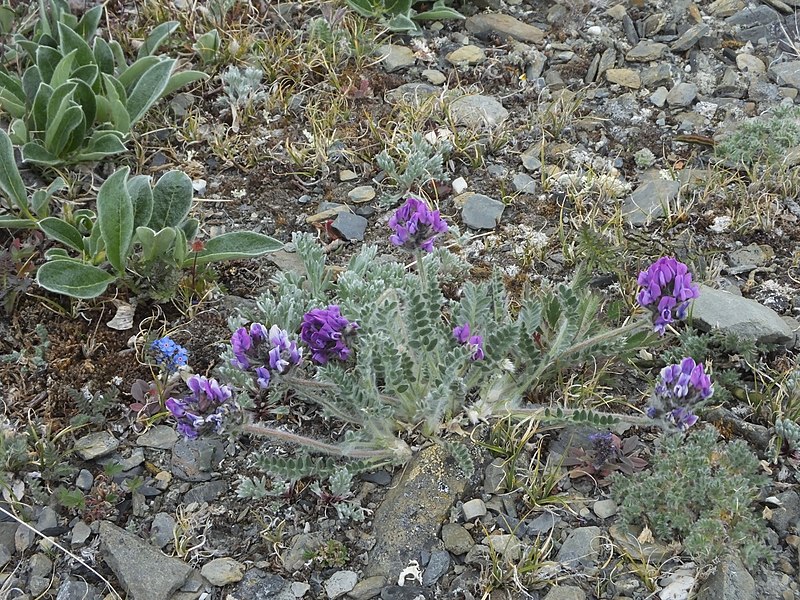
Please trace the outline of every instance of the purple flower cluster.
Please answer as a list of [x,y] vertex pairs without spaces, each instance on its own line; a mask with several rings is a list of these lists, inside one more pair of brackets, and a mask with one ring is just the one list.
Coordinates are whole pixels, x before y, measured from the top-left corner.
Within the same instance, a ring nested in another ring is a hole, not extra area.
[[448,232],[448,225],[442,219],[438,210],[433,211],[423,202],[414,198],[408,198],[404,204],[396,211],[389,220],[389,226],[396,232],[388,238],[393,245],[412,251],[423,250],[431,253],[437,235]]
[[165,403],[167,408],[178,423],[178,431],[188,438],[193,439],[204,433],[211,431],[218,433],[222,431],[225,416],[239,409],[232,398],[231,390],[227,387],[219,384],[216,380],[197,375],[193,375],[186,381],[192,395],[181,399],[169,398]]
[[666,324],[672,323],[675,319],[685,319],[690,299],[699,297],[699,289],[692,281],[692,276],[686,265],[671,257],[662,257],[647,269],[639,274],[638,283],[641,289],[637,296],[637,300],[643,306],[653,311],[655,330],[663,335]]
[[330,305],[326,308],[314,309],[305,314],[302,320],[300,337],[310,348],[312,361],[320,365],[326,365],[331,359],[347,360],[352,351],[347,344],[347,337],[360,327],[357,323],[348,321],[341,313],[339,305]]
[[176,343],[170,337],[166,336],[153,341],[150,347],[156,364],[165,369],[168,374],[173,374],[181,367],[187,365],[188,359],[188,351],[183,347]]
[[605,465],[616,457],[618,453],[617,445],[615,445],[614,435],[610,432],[597,432],[589,435],[588,438],[591,444],[591,453],[593,466],[598,469]]
[[283,374],[292,366],[300,363],[302,359],[302,349],[298,347],[296,341],[290,340],[287,332],[274,325],[268,330],[260,323],[252,323],[249,330],[245,327],[241,327],[235,331],[231,338],[231,344],[234,357],[231,364],[238,369],[249,370],[254,367],[258,385],[263,389],[267,388],[273,373]]
[[484,359],[483,338],[479,335],[471,335],[470,326],[468,322],[463,325],[457,326],[453,329],[453,335],[460,344],[469,346],[473,353],[471,357],[473,361]]
[[692,412],[693,407],[701,404],[710,398],[713,394],[713,388],[709,376],[705,373],[703,363],[696,363],[691,357],[687,357],[677,364],[669,365],[661,370],[659,380],[655,387],[652,405],[647,409],[647,415],[652,418],[664,418],[683,431],[695,424],[699,418]]

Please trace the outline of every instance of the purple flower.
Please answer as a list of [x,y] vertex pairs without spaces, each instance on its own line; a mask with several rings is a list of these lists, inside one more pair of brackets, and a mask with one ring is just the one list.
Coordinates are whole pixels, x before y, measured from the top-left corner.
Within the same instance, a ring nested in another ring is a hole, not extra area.
[[347,345],[347,337],[360,327],[357,323],[348,321],[341,313],[338,305],[330,305],[326,308],[311,310],[303,316],[301,327],[301,340],[307,344],[311,350],[311,357],[314,362],[321,365],[326,365],[331,359],[346,360],[352,351]]
[[610,432],[597,432],[589,435],[588,438],[591,444],[591,453],[593,465],[598,469],[605,465],[616,457],[618,450],[615,444],[614,435]]
[[471,335],[470,326],[468,322],[463,325],[457,326],[453,329],[453,335],[460,344],[469,346],[473,352],[471,358],[473,361],[485,359],[485,356],[483,346],[483,338],[479,335]]
[[290,339],[287,332],[274,325],[268,330],[262,323],[251,323],[249,330],[245,327],[241,327],[234,332],[231,338],[231,345],[234,356],[231,363],[234,367],[244,370],[249,370],[255,365],[254,369],[259,387],[263,389],[267,387],[273,373],[283,374],[292,366],[300,363],[302,358],[302,350],[298,347],[296,342]]
[[186,397],[177,399],[171,397],[164,404],[178,423],[178,431],[188,438],[193,439],[204,433],[211,431],[218,433],[222,432],[225,417],[232,412],[238,411],[238,407],[232,397],[231,390],[227,387],[219,384],[216,380],[193,374],[186,383],[192,393]]
[[388,238],[393,245],[412,251],[420,250],[431,252],[437,235],[448,231],[448,226],[442,219],[438,210],[431,211],[425,203],[415,198],[408,198],[404,204],[395,212],[389,220],[389,226],[396,232]]
[[156,340],[149,346],[152,352],[156,363],[170,374],[174,373],[181,367],[186,365],[188,361],[188,351],[183,347],[173,341],[167,336]]
[[641,289],[637,296],[637,300],[642,306],[650,309],[654,317],[655,330],[662,335],[667,324],[671,323],[676,319],[682,320],[686,317],[689,301],[699,296],[699,289],[692,281],[692,276],[686,265],[671,257],[662,257],[647,269],[639,274],[638,283]]
[[679,363],[666,366],[661,370],[659,380],[656,384],[651,404],[647,411],[647,415],[652,418],[664,418],[683,431],[695,424],[699,417],[692,413],[693,408],[707,401],[713,394],[713,387],[709,376],[705,373],[703,363],[697,363],[690,357],[686,357]]

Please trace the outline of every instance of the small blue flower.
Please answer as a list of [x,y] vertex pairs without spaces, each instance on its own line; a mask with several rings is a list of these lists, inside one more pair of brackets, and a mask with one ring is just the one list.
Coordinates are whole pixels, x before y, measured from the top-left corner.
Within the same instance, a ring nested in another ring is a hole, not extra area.
[[170,338],[166,336],[156,340],[150,345],[156,364],[163,368],[170,374],[175,373],[179,368],[187,365],[188,361],[188,351],[183,347],[176,343]]

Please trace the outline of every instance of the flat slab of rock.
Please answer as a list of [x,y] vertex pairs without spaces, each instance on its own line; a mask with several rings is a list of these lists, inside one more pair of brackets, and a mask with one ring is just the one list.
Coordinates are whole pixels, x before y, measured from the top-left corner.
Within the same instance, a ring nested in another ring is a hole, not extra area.
[[565,564],[568,568],[589,571],[595,569],[601,546],[602,531],[598,526],[575,528],[569,535],[561,547],[556,558],[560,562]]
[[468,18],[465,23],[467,31],[484,40],[493,34],[512,38],[526,43],[541,43],[544,38],[544,31],[537,27],[526,24],[509,15],[494,13],[482,13]]
[[376,511],[374,517],[376,543],[369,555],[368,565],[365,570],[365,578],[380,575],[396,581],[400,571],[407,567],[409,559],[418,559],[419,553],[423,548],[433,548],[436,544],[440,525],[448,519],[454,500],[465,491],[467,480],[458,475],[459,470],[452,457],[439,445],[432,445],[416,454]]
[[474,229],[494,229],[499,223],[504,211],[505,206],[502,202],[481,194],[468,192],[456,198],[456,204],[463,204],[462,213],[462,219],[467,226]]
[[697,600],[756,600],[757,596],[753,578],[744,566],[738,557],[726,557],[722,562],[718,564],[714,573],[705,583],[697,596]]
[[753,300],[735,295],[700,284],[700,296],[692,302],[690,309],[693,324],[703,331],[717,329],[745,338],[754,339],[757,343],[770,344],[792,345],[796,337],[790,326],[773,310]]
[[157,425],[148,430],[137,438],[137,444],[140,446],[166,450],[170,450],[179,439],[179,435],[174,428],[166,425]]
[[201,570],[201,575],[213,585],[219,587],[238,582],[242,580],[245,572],[245,565],[229,557],[224,557],[212,560],[204,565]]
[[192,572],[192,568],[181,560],[167,556],[138,537],[104,520],[100,525],[99,534],[101,542],[101,555],[124,588],[131,600],[168,600],[181,587]]
[[505,122],[509,116],[508,112],[499,101],[492,97],[477,94],[462,96],[453,101],[450,106],[450,112],[457,125],[473,128],[493,128]]
[[376,51],[376,55],[381,58],[381,63],[385,71],[390,73],[413,65],[416,60],[413,51],[409,48],[404,46],[392,44],[387,44],[379,47]]
[[653,219],[661,217],[664,212],[664,206],[676,198],[680,190],[680,182],[674,180],[654,179],[641,183],[623,204],[622,209],[623,218],[631,225],[644,225]]
[[74,445],[74,449],[79,456],[84,460],[93,460],[107,455],[112,453],[119,447],[120,443],[110,432],[98,432],[89,434],[77,440]]

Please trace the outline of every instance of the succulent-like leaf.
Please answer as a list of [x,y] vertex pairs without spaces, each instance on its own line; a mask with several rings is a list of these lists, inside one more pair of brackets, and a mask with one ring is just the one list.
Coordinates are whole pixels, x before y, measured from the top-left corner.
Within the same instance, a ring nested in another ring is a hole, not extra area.
[[189,70],[185,70],[174,74],[170,77],[168,82],[161,94],[161,97],[165,97],[189,84],[194,82],[208,79],[209,76],[205,73],[199,71]]
[[24,183],[19,173],[14,155],[13,146],[9,137],[5,132],[0,129],[0,190],[10,201],[11,205],[16,207],[25,213],[29,212],[27,193]]
[[54,48],[46,46],[38,46],[35,51],[36,60],[35,61],[40,72],[42,81],[49,84],[57,66],[63,58],[61,53]]
[[39,228],[44,232],[47,237],[63,244],[81,253],[84,252],[84,238],[74,226],[59,218],[53,217],[48,217],[39,221]]
[[108,43],[100,37],[96,37],[94,40],[93,51],[95,63],[103,74],[114,75],[114,66],[115,62],[114,55]]
[[[284,243],[265,235],[253,232],[230,232],[210,239],[205,242],[204,249],[196,254],[196,264],[201,265],[216,262],[256,257],[269,252],[274,252],[283,248]],[[184,261],[185,268],[195,263],[195,255],[193,254]]]
[[97,267],[69,259],[57,258],[40,266],[37,272],[36,280],[38,285],[47,290],[75,298],[86,299],[94,298],[105,292],[109,285],[118,278]]
[[167,21],[156,26],[149,34],[144,43],[139,49],[138,58],[153,55],[165,40],[178,26],[180,22],[174,21]]
[[125,167],[116,171],[102,184],[97,197],[97,221],[106,250],[108,260],[118,273],[124,273],[128,259],[128,254],[133,234],[134,215],[132,202],[126,185],[129,169]]
[[21,154],[24,161],[43,166],[57,166],[63,163],[61,159],[52,154],[39,143],[37,142],[29,142],[24,145],[21,151]]
[[172,59],[163,59],[146,71],[142,75],[128,95],[127,106],[131,124],[139,120],[160,97],[167,85],[176,61]]
[[152,214],[153,206],[153,193],[150,184],[150,177],[145,175],[138,175],[129,179],[127,183],[127,187],[132,203],[134,211],[134,229],[149,223]]
[[86,40],[81,37],[77,32],[62,23],[58,23],[59,43],[59,47],[63,56],[75,52],[75,63],[80,66],[92,64],[94,56],[92,51]]
[[168,226],[178,226],[186,217],[190,209],[194,193],[191,180],[186,174],[178,170],[172,170],[161,176],[153,188],[153,208],[151,217],[146,225],[156,231]]

